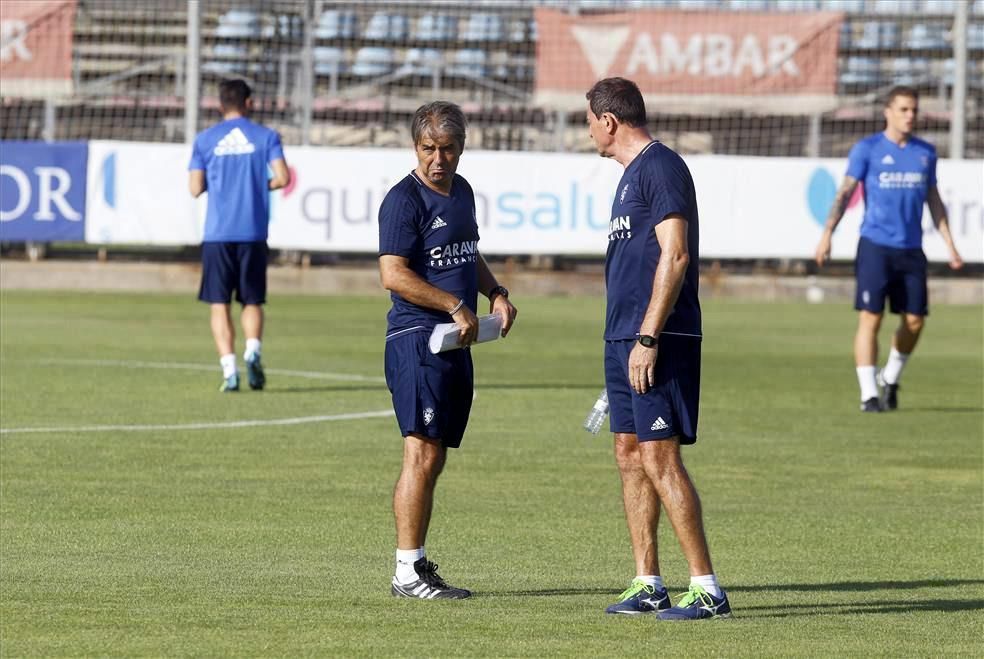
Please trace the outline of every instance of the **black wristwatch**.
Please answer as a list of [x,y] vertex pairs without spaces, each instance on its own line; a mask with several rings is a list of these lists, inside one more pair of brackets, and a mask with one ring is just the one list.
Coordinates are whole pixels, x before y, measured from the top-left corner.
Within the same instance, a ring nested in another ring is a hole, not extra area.
[[500,285],[497,285],[490,290],[487,296],[490,302],[494,301],[495,297],[500,295],[508,298],[509,292],[506,288]]
[[658,337],[650,335],[639,335],[638,341],[641,345],[647,348],[652,348],[658,346]]

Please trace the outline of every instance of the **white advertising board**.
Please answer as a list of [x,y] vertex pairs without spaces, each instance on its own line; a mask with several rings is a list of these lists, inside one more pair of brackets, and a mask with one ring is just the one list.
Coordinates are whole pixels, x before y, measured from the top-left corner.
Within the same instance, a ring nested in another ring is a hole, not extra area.
[[[588,154],[565,154],[465,151],[458,170],[475,189],[481,251],[487,254],[605,254],[611,203],[622,169],[617,163]],[[698,192],[702,258],[811,258],[847,160],[711,156],[687,156]],[[378,209],[387,191],[417,164],[411,149],[288,147],[284,149],[295,179],[288,188],[271,196],[270,246],[312,251],[376,252]],[[136,242],[156,244],[192,244],[201,240],[201,204],[193,205],[187,192],[187,146],[93,141],[90,145],[87,240],[91,242]],[[941,161],[938,166],[939,190],[948,207],[951,228],[963,258],[969,262],[984,262],[984,161]],[[860,196],[853,201],[834,237],[833,258],[849,260],[854,257],[863,206]],[[948,261],[948,254],[926,211],[924,249],[931,261]],[[114,169],[115,185],[106,188],[107,168]],[[116,155],[112,168],[105,164],[110,155]]]

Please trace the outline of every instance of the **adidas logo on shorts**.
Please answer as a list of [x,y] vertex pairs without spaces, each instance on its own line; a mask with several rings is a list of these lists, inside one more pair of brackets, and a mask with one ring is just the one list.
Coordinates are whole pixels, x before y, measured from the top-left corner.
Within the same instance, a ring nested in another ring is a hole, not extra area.
[[665,430],[669,428],[668,424],[661,418],[663,417],[658,417],[651,427],[651,430],[655,431],[658,430]]

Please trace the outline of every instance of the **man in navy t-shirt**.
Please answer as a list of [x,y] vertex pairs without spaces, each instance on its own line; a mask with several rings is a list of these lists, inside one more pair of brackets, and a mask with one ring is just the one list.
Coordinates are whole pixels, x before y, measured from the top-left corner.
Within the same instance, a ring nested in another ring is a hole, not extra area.
[[[886,130],[863,139],[850,150],[847,172],[837,193],[816,251],[816,262],[821,266],[829,259],[832,235],[840,221],[857,186],[863,184],[865,208],[856,260],[856,308],[860,313],[854,349],[862,412],[874,412],[897,409],[900,373],[916,345],[928,314],[927,263],[922,250],[922,225],[923,205],[927,202],[934,222],[951,253],[950,268],[959,269],[963,264],[951,235],[944,206],[937,188],[936,173],[937,154],[933,145],[912,136],[918,112],[918,93],[910,87],[896,87],[889,92],[884,109]],[[889,298],[891,311],[902,316],[893,337],[892,346],[885,368],[876,375],[878,348],[877,334],[884,314],[885,297]]]
[[[586,95],[588,131],[600,155],[614,159],[625,168],[612,205],[606,262],[607,307],[605,337],[605,370],[616,459],[621,476],[624,506],[636,565],[636,577],[617,602],[606,609],[611,614],[657,614],[661,619],[688,620],[731,616],[730,604],[714,573],[704,531],[699,498],[681,459],[680,445],[696,442],[700,376],[701,314],[698,298],[698,212],[693,179],[681,157],[652,138],[646,127],[646,112],[643,98],[636,84],[621,77],[599,80]],[[656,539],[660,505],[669,517],[690,567],[690,591],[673,607],[660,574]]]
[[191,193],[196,198],[204,192],[208,192],[206,221],[202,249],[202,276],[199,299],[211,305],[211,326],[223,373],[222,391],[230,392],[239,390],[239,379],[234,350],[235,331],[231,316],[230,304],[233,290],[242,307],[241,322],[246,341],[244,356],[250,388],[259,390],[265,386],[265,377],[260,357],[264,317],[262,306],[265,302],[270,191],[289,185],[290,177],[278,133],[248,120],[247,116],[252,107],[251,90],[243,80],[227,80],[220,84],[219,93],[223,121],[199,134],[195,140],[190,164],[189,185]]
[[[393,596],[427,599],[463,599],[472,595],[468,590],[451,586],[436,573],[437,566],[426,558],[425,547],[436,483],[447,458],[447,449],[460,446],[472,403],[473,371],[469,347],[478,334],[477,299],[479,292],[489,298],[491,311],[503,317],[502,336],[507,334],[517,314],[505,288],[500,286],[477,248],[479,238],[472,187],[455,172],[465,144],[466,120],[459,107],[449,102],[435,102],[419,107],[411,121],[411,130],[418,166],[387,193],[379,212],[379,266],[383,286],[391,292],[392,307],[389,313],[385,353],[385,373],[404,444],[402,469],[395,489],[393,505],[397,532],[396,570],[390,587]],[[437,323],[456,323],[462,348],[432,355],[428,348],[429,335]]]

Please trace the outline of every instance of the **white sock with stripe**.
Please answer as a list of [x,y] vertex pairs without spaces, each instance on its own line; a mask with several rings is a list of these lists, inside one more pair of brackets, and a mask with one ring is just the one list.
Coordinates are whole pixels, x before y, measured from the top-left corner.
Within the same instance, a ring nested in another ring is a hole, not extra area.
[[414,568],[414,563],[425,556],[425,547],[411,550],[396,549],[396,569],[395,576],[397,581],[401,584],[411,584],[419,578]]

